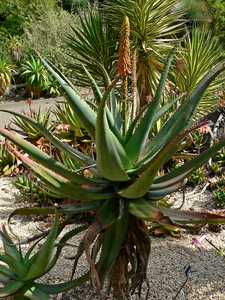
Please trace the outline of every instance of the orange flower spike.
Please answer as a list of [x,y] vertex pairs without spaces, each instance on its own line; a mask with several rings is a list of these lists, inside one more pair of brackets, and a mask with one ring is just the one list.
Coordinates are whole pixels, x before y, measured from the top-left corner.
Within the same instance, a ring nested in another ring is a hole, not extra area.
[[130,25],[129,18],[126,16],[125,16],[122,27],[120,35],[119,49],[118,56],[117,70],[119,75],[123,77],[125,77],[131,74],[131,66],[130,47],[130,39],[129,41],[130,35]]

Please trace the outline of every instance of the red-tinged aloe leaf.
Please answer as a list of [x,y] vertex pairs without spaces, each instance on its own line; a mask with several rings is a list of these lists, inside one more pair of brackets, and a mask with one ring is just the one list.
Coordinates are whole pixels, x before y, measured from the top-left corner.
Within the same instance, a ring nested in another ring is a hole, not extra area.
[[129,206],[129,212],[133,215],[140,219],[146,220],[159,221],[163,216],[159,209],[151,205],[147,200],[143,199],[139,199],[138,201],[130,201]]
[[27,122],[42,133],[45,138],[49,141],[57,148],[67,154],[72,158],[81,162],[87,165],[94,165],[95,161],[90,157],[75,149],[68,144],[63,143],[41,124],[40,124],[35,120],[26,115],[25,115],[21,113],[7,110],[0,110],[1,112],[5,112],[14,115]]
[[201,225],[208,224],[225,224],[225,215],[223,216],[216,214],[202,212],[184,211],[179,210],[170,208],[157,208],[151,205],[151,202],[144,199],[140,199],[139,201],[132,201],[129,205],[129,209],[130,213],[139,218],[147,221],[158,222],[163,222],[163,218],[169,218],[173,223],[178,224],[203,224]]
[[149,143],[147,151],[145,150],[146,154],[144,158],[139,164],[141,165],[146,164],[152,160],[159,151],[176,136],[182,132],[186,128],[190,125],[192,117],[193,116],[198,105],[207,88],[213,81],[225,68],[225,60],[224,62],[219,63],[213,68],[209,71],[199,84],[194,90],[191,95],[184,100],[178,109],[165,124],[161,129],[154,139]]
[[170,208],[171,209],[164,208],[160,208],[160,212],[165,216],[171,219],[173,223],[180,224],[200,224],[204,225],[205,224],[225,224],[225,213],[223,216],[218,214],[211,213],[205,212],[183,211]]
[[[71,182],[62,176],[55,173],[48,169],[33,161],[29,158],[23,155],[14,149],[12,153],[16,153],[16,156],[39,177],[42,179],[50,190],[59,194],[59,195],[66,196],[74,200],[87,201],[100,199],[98,200],[104,200],[112,197],[112,193],[104,193],[99,187],[96,189],[94,185],[78,185]],[[104,185],[103,188],[104,190]]]
[[102,176],[112,181],[126,181],[130,178],[126,173],[125,169],[130,167],[130,163],[127,158],[127,155],[122,145],[114,134],[109,127],[109,126],[106,114],[106,103],[108,99],[110,92],[115,85],[118,79],[110,85],[104,95],[100,105],[99,105],[97,121],[96,130],[96,137],[97,159],[97,166]]
[[102,206],[102,202],[100,201],[93,201],[89,202],[86,202],[74,205],[68,204],[70,205],[61,205],[59,209],[60,212],[64,213],[69,215],[70,214],[74,215],[77,214],[89,211],[91,210],[92,211],[98,209]]
[[24,282],[20,281],[10,281],[2,288],[0,288],[0,296],[1,298],[6,297],[7,297],[14,294],[22,288],[23,288],[24,284]]
[[59,222],[59,217],[57,214],[53,225],[51,230],[47,237],[46,241],[44,243],[41,247],[39,251],[34,255],[34,259],[32,259],[32,263],[25,277],[24,278],[25,281],[40,277],[44,272],[46,268],[50,262],[52,258],[53,252],[55,246],[56,240],[58,234]]
[[155,95],[148,108],[144,114],[133,134],[125,146],[125,148],[131,161],[136,161],[140,155],[141,151],[144,147],[149,136],[149,134],[155,121],[155,115],[158,110],[158,109],[162,95],[168,75],[169,71],[174,55],[175,50],[173,50],[168,59],[166,63],[164,71],[162,72],[158,87]]
[[71,87],[65,79],[60,76],[58,70],[57,72],[55,67],[54,70],[44,59],[40,58],[42,62],[47,69],[51,74],[59,83],[60,85],[68,95],[68,100],[70,104],[74,111],[74,112],[81,123],[93,139],[95,136],[96,114],[84,100],[82,100],[75,90]]
[[55,160],[53,158],[42,151],[37,147],[30,143],[25,140],[17,134],[6,129],[0,128],[0,135],[2,135],[17,145],[33,158],[36,161],[50,170],[54,171],[55,173],[60,175],[77,184],[91,183],[92,182],[88,179],[69,170],[65,168],[62,164]]

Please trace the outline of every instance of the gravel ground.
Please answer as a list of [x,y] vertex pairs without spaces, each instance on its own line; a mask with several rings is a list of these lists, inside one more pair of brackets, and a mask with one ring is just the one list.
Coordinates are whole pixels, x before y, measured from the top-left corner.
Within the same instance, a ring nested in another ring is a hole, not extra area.
[[[184,234],[179,239],[170,237],[162,238],[152,238],[152,250],[149,264],[148,277],[150,284],[150,293],[149,300],[172,300],[185,280],[185,266],[190,265],[192,270],[188,283],[177,298],[179,300],[225,300],[225,262],[223,257],[218,255],[213,247],[205,241],[202,246],[201,252],[192,245],[192,239],[200,237],[203,233],[218,247],[225,247],[225,229],[218,233],[213,233],[205,229],[197,235]],[[25,206],[17,190],[12,184],[12,179],[0,178],[0,225],[6,223],[7,217],[16,207]],[[35,222],[28,219],[14,218],[13,228],[17,234],[23,238],[27,237],[38,231],[39,227],[47,226],[45,222]],[[210,198],[210,193],[206,192],[200,195],[196,192],[188,196],[185,203],[184,208],[197,210],[206,208],[210,209],[212,205],[212,201]],[[71,267],[68,261],[62,258],[51,272],[44,280],[48,281],[57,282],[65,280],[70,274]],[[99,300],[100,296],[95,295],[91,286],[87,284],[66,295],[62,295],[56,299],[70,300],[74,299],[79,300],[84,300],[93,299]],[[78,268],[77,275],[83,273],[86,267],[85,262],[83,258]],[[173,199],[177,200],[176,205],[179,206],[181,199],[181,195],[175,195]],[[64,250],[64,256],[71,256],[71,247]],[[73,243],[79,243],[79,236]],[[136,299],[135,296],[131,299]]]

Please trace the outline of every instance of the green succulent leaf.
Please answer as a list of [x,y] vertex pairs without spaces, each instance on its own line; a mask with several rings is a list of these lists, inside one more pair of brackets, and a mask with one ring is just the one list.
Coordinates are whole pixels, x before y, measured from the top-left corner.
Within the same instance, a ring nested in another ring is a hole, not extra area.
[[186,128],[190,125],[190,121],[202,96],[203,96],[207,88],[210,84],[225,68],[225,61],[219,63],[206,74],[205,76],[187,99],[185,99],[178,109],[165,124],[161,129],[155,138],[149,143],[147,153],[144,158],[139,164],[142,165],[147,163],[168,143],[176,136],[182,132]]
[[136,161],[139,157],[140,154],[144,147],[149,136],[149,134],[155,121],[155,116],[159,106],[162,95],[168,75],[169,71],[174,55],[175,50],[173,50],[167,60],[164,71],[162,72],[158,87],[156,91],[155,95],[141,120],[140,121],[138,125],[133,134],[127,143],[126,142],[125,148],[127,152],[129,157],[132,161]]
[[55,241],[57,237],[58,233],[59,221],[59,217],[57,214],[53,225],[51,230],[46,240],[38,252],[34,256],[32,259],[32,263],[24,279],[25,281],[40,277],[44,272],[51,260],[53,255],[53,251],[55,246]]
[[31,300],[50,300],[50,297],[40,289],[39,290],[36,286],[31,288],[23,295],[26,297]]
[[33,119],[21,113],[7,110],[0,110],[0,111],[12,114],[24,120],[29,124],[30,124],[35,128],[41,133],[42,133],[45,138],[52,143],[55,147],[64,152],[68,154],[70,157],[88,165],[96,164],[95,163],[95,161],[90,158],[90,157],[86,155],[74,148],[69,145],[62,142],[50,132],[44,126]]
[[184,163],[182,166],[178,167],[170,172],[170,173],[160,177],[156,178],[153,185],[151,185],[151,188],[157,189],[157,188],[169,186],[173,184],[175,184],[181,181],[182,181],[194,171],[206,162],[218,151],[222,148],[225,147],[225,141],[220,141],[222,142],[217,143],[192,160]]
[[75,173],[70,171],[60,163],[39,149],[39,148],[28,142],[22,138],[17,134],[6,129],[0,128],[0,135],[2,135],[12,141],[32,157],[36,161],[50,170],[66,178],[72,182],[80,184],[89,183],[91,182],[86,178]]
[[98,110],[97,124],[96,129],[96,137],[97,159],[97,166],[102,176],[112,181],[126,181],[130,178],[126,173],[125,169],[130,166],[126,153],[123,146],[111,130],[109,126],[106,114],[106,103],[108,99],[110,92],[116,83],[117,81],[116,79],[113,84],[109,87],[104,96]]
[[62,88],[64,89],[68,96],[68,100],[76,115],[79,120],[90,135],[93,139],[95,137],[95,133],[96,115],[95,113],[85,101],[81,100],[80,96],[76,93],[74,89],[60,76],[58,72],[53,69],[45,60],[41,58],[41,60],[44,65],[47,69],[52,75],[59,83]]
[[21,262],[21,254],[18,250],[16,246],[11,239],[7,232],[5,228],[5,226],[4,225],[1,232],[0,230],[0,236],[2,240],[5,253],[7,255],[11,257],[15,260],[19,262]]
[[99,266],[98,270],[102,277],[105,277],[108,272],[110,272],[110,271],[118,256],[122,246],[124,242],[127,237],[127,232],[128,228],[129,220],[128,210],[126,210],[124,214],[113,223],[105,232],[103,236],[101,257],[99,262]]
[[0,297],[7,297],[11,295],[12,295],[18,291],[22,288],[23,288],[24,284],[24,282],[20,281],[10,281],[2,288],[0,288]]
[[88,281],[89,279],[89,273],[86,273],[86,274],[80,277],[73,280],[68,281],[63,283],[57,284],[47,285],[49,284],[36,284],[36,287],[43,291],[44,293],[52,295],[54,294],[58,294],[75,288]]
[[100,199],[104,200],[112,197],[112,192],[107,192],[103,193],[105,186],[104,184],[101,190],[101,185],[97,185],[97,187],[90,185],[78,185],[71,182],[62,176],[35,162],[29,158],[14,150],[18,158],[27,166],[39,177],[44,181],[48,189],[52,192],[63,197],[67,196],[71,199],[85,201]]

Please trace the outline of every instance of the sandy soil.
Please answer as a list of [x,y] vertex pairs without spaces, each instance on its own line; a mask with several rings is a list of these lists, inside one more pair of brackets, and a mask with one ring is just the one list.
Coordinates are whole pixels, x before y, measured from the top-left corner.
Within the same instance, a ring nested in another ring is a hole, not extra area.
[[[197,235],[184,234],[178,239],[170,237],[162,238],[152,238],[152,250],[149,264],[148,277],[151,289],[149,300],[172,300],[179,288],[185,280],[185,266],[190,265],[193,271],[188,282],[188,283],[177,298],[179,300],[225,300],[225,264],[224,257],[218,255],[213,247],[209,243],[204,242],[200,251],[192,245],[192,239],[200,237],[203,233],[218,247],[225,247],[225,229],[218,233],[209,232],[206,228]],[[23,200],[18,191],[12,184],[12,179],[4,178],[0,178],[0,225],[6,223],[8,215],[17,207],[24,206]],[[44,281],[58,282],[66,280],[69,276],[71,271],[71,266],[69,261],[64,258],[72,253],[70,248],[64,250],[64,256],[58,262],[56,266],[47,277],[43,279]],[[40,227],[47,226],[42,222],[34,221],[22,218],[15,218],[13,221],[13,228],[19,236],[23,239],[37,232]],[[205,207],[209,208],[213,206],[210,193],[206,192],[199,196],[197,193],[188,195],[186,201],[184,208],[197,210]],[[87,284],[65,295],[60,295],[57,299],[71,300],[80,299],[84,300],[101,298],[95,295],[91,286]],[[83,258],[78,268],[77,275],[83,273],[86,267],[85,258]],[[181,198],[181,194],[175,194],[176,205],[179,205]],[[71,242],[79,244],[79,238]],[[134,295],[132,299],[138,299]]]

